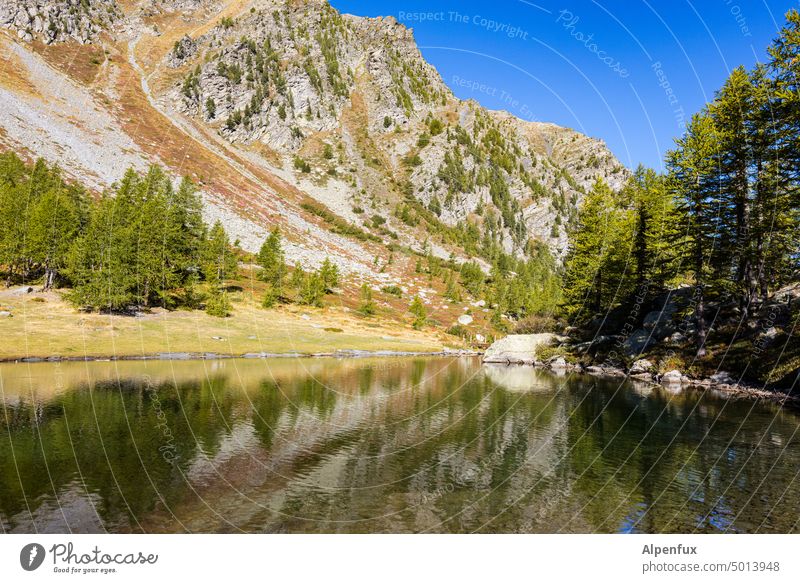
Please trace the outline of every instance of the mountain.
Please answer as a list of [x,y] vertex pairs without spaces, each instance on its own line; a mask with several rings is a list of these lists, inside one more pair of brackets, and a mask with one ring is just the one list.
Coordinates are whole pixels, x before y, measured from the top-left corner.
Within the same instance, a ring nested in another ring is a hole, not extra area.
[[603,142],[552,124],[530,122],[456,98],[417,48],[412,31],[391,18],[364,18],[341,14],[321,0],[299,1],[128,0],[124,2],[11,0],[0,9],[2,55],[0,145],[59,163],[67,173],[100,191],[122,176],[125,168],[160,163],[176,175],[188,175],[202,186],[207,219],[219,218],[245,250],[256,251],[272,225],[280,225],[286,237],[288,260],[315,267],[329,254],[345,272],[367,280],[399,281],[408,275],[390,260],[394,249],[405,248],[460,260],[484,256],[490,247],[522,256],[533,240],[543,243],[559,258],[564,256],[567,229],[587,188],[600,177],[617,190],[629,175]]

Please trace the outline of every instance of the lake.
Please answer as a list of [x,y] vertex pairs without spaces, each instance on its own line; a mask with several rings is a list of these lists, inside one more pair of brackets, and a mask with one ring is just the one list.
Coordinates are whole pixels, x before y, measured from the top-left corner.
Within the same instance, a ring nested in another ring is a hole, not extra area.
[[388,358],[77,362],[0,365],[0,525],[3,532],[358,532],[566,532],[797,532],[800,528],[800,416],[771,403],[733,399],[693,388],[675,392],[652,386],[572,374],[560,376],[532,368],[482,365],[478,358]]

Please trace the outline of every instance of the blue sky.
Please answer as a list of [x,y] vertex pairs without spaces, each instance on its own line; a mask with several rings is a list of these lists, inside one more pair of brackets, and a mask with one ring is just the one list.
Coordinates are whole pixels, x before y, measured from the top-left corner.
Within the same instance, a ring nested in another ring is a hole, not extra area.
[[766,48],[783,24],[785,12],[798,4],[787,0],[605,0],[599,1],[497,0],[493,2],[442,0],[329,0],[339,11],[362,16],[392,15],[413,30],[424,57],[436,67],[458,98],[473,98],[490,109],[504,109],[528,120],[554,122],[604,140],[620,160],[630,168],[641,162],[660,170],[665,152],[683,131],[683,124],[711,98],[733,68],[741,64],[748,66],[766,59]]

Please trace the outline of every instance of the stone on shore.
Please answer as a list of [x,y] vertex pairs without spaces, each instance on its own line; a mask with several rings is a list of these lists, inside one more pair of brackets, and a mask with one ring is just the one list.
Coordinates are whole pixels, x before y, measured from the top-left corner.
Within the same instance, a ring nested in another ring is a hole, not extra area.
[[536,364],[536,349],[541,346],[546,346],[550,344],[556,339],[556,335],[551,333],[541,333],[539,334],[525,334],[509,335],[494,342],[486,351],[483,358],[483,362],[490,363],[523,364]]
[[639,359],[634,362],[631,367],[629,371],[630,375],[635,375],[647,373],[651,372],[654,366],[653,363],[646,359]]
[[683,376],[681,372],[677,370],[671,370],[663,375],[661,378],[661,383],[667,385],[680,385],[683,379]]

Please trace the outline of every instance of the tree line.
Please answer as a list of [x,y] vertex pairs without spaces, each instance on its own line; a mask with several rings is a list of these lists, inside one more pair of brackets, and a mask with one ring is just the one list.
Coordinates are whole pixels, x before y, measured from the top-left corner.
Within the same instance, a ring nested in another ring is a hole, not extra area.
[[647,298],[682,281],[694,286],[693,309],[698,354],[704,354],[709,302],[736,304],[744,318],[751,314],[777,289],[796,278],[800,257],[800,153],[800,14],[792,9],[783,30],[769,48],[769,61],[750,70],[740,67],[732,72],[711,103],[691,118],[684,133],[666,157],[666,171],[662,174],[639,167],[622,190],[615,193],[604,183],[598,182],[585,198],[580,209],[577,227],[572,231],[566,264],[564,308],[578,323],[617,306],[632,302],[634,297]]
[[[196,188],[187,177],[176,188],[167,174],[157,165],[142,174],[130,168],[122,179],[98,198],[91,197],[80,185],[67,183],[58,167],[39,160],[31,165],[24,163],[13,151],[0,155],[0,263],[5,269],[7,282],[42,280],[45,290],[61,283],[70,287],[66,297],[81,308],[109,311],[128,311],[142,307],[204,307],[213,315],[226,315],[230,308],[226,295],[226,281],[235,276],[238,260],[220,222],[209,228],[202,218],[202,204]],[[201,281],[206,283],[207,294],[199,294],[197,286]]]

